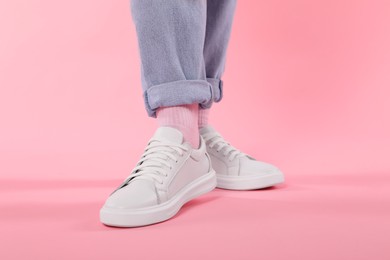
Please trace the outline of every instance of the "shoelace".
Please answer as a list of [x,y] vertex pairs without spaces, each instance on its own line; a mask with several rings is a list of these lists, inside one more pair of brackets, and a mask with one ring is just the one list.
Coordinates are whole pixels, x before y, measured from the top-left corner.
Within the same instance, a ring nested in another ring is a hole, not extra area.
[[215,132],[207,132],[209,133],[202,134],[202,136],[210,148],[213,148],[214,146],[218,146],[217,147],[216,151],[219,152],[224,149],[223,155],[226,156],[229,154],[228,161],[233,161],[237,156],[237,158],[246,156],[246,154],[236,148],[229,143],[219,134]]
[[172,161],[168,161],[168,159],[173,160],[176,164],[178,161],[178,156],[183,156],[184,152],[188,150],[189,148],[185,146],[170,142],[150,141],[140,159],[126,181],[131,180],[135,178],[149,179],[155,180],[161,184],[163,184],[163,178],[168,176],[168,170],[172,168]]

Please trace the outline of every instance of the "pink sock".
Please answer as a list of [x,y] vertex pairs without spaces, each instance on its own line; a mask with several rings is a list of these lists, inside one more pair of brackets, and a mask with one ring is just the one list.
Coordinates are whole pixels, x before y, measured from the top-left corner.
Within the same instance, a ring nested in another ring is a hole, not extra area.
[[198,127],[200,128],[204,127],[208,125],[208,121],[209,113],[210,109],[199,109],[198,116]]
[[163,107],[159,107],[156,112],[157,119],[159,126],[168,126],[176,128],[182,132],[185,140],[191,144],[193,148],[197,149],[199,146],[198,116],[199,104],[197,103],[186,105],[173,106]]

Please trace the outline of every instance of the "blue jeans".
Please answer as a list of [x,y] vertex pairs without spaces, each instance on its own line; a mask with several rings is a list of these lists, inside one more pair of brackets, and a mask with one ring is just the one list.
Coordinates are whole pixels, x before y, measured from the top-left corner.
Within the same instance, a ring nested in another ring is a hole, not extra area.
[[149,117],[156,117],[156,111],[158,107],[198,103],[201,109],[211,108],[213,102],[218,102],[222,99],[223,86],[221,78],[224,68],[227,48],[237,0],[131,0],[131,12],[137,34],[141,65],[141,77],[145,107]]

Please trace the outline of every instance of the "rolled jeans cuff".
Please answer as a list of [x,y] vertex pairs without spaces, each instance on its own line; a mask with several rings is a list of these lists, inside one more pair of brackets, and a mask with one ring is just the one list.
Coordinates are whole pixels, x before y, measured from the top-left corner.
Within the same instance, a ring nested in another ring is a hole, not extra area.
[[213,78],[206,78],[207,81],[211,84],[213,91],[213,101],[215,102],[220,102],[223,96],[223,82],[221,79]]
[[143,94],[146,110],[150,117],[156,117],[156,111],[158,107],[183,105],[187,104],[198,103],[200,107],[205,109],[211,107],[213,100],[214,89],[211,84],[207,81],[203,80],[178,80],[180,81],[175,81],[152,86],[147,89]]

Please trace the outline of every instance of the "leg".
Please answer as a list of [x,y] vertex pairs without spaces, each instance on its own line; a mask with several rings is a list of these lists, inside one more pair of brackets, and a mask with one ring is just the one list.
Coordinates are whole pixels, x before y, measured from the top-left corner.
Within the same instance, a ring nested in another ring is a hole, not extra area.
[[[141,60],[142,83],[146,108],[149,116],[157,118],[160,126],[150,140],[144,152],[136,166],[127,178],[107,199],[100,212],[100,220],[107,225],[129,227],[147,225],[163,221],[173,217],[186,202],[210,191],[216,187],[216,177],[215,172],[211,165],[211,160],[207,153],[205,141],[200,137],[198,129],[198,110],[200,106],[206,108],[211,106],[213,99],[211,86],[206,79],[206,75],[203,57],[203,49],[206,27],[206,0],[132,0],[132,11],[138,37]],[[190,136],[196,137],[196,142],[192,140]]]
[[[207,151],[211,158],[212,164],[217,174],[217,187],[226,189],[239,190],[247,190],[264,188],[273,186],[284,182],[284,175],[278,168],[271,164],[257,160],[251,156],[237,149],[224,139],[220,133],[207,123],[207,117],[209,109],[202,109],[199,113],[199,120],[200,132],[207,145]],[[226,52],[232,24],[234,10],[236,5],[236,0],[227,0],[223,1],[215,0],[208,0],[207,13],[207,22],[204,55],[207,80],[212,84],[215,94],[215,102],[221,101],[222,95],[222,84],[221,77],[224,71]]]
[[204,108],[210,107],[212,103],[212,92],[210,84],[207,82],[203,56],[203,46],[205,41],[207,5],[206,0],[131,0],[131,7],[132,15],[138,37],[141,65],[141,76],[145,106],[149,116],[156,117],[157,108],[163,107],[197,103]]
[[207,81],[209,81],[213,87],[215,102],[219,102],[222,98],[222,82],[221,78],[224,71],[226,58],[226,54],[232,26],[236,4],[236,0],[226,0],[222,1],[216,0],[207,0],[207,17],[206,34],[203,53],[205,62],[205,66]]
[[[226,0],[222,1],[216,0],[207,0],[207,15],[206,34],[203,53],[205,62],[206,78],[208,82],[212,85],[214,95],[213,96],[213,101],[218,102],[222,99],[223,89],[223,83],[221,79],[225,67],[226,55],[229,40],[236,6],[236,0]],[[199,127],[205,127],[208,123],[208,117],[209,109],[199,109]]]

